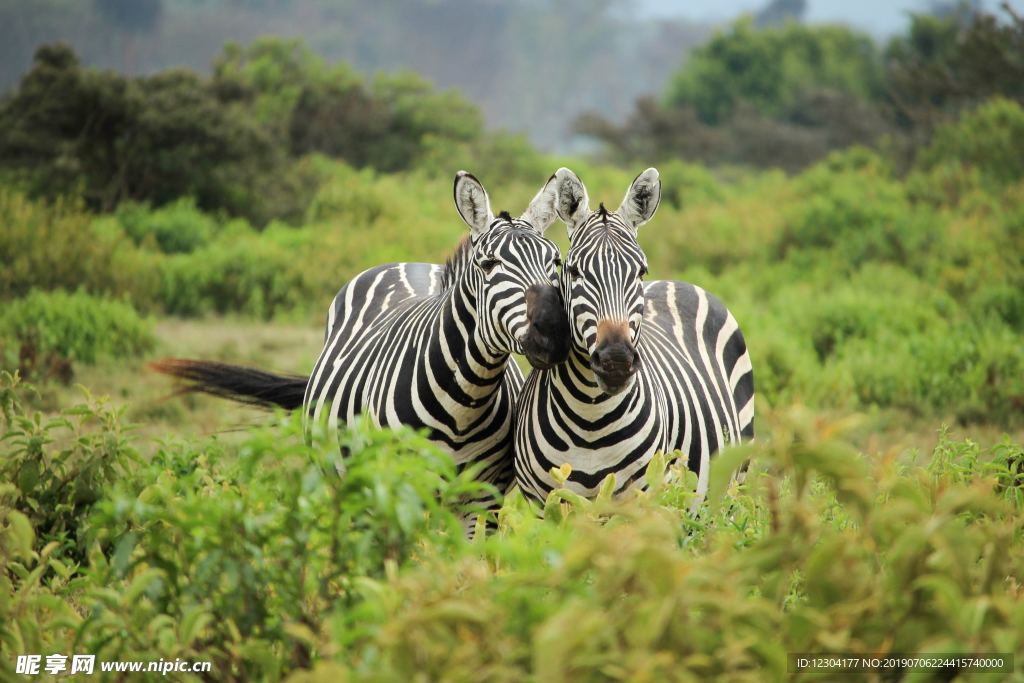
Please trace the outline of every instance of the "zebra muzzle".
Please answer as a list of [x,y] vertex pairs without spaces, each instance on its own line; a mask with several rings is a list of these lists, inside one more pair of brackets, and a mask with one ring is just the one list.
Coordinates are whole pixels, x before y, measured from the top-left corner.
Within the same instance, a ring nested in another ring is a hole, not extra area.
[[639,354],[631,344],[621,343],[601,344],[591,356],[590,362],[591,368],[596,374],[600,386],[606,393],[615,394],[625,389],[630,381],[639,369],[640,361]]
[[543,370],[548,369],[568,358],[570,332],[560,292],[557,288],[549,285],[533,285],[527,291],[527,309],[528,329],[520,341],[524,354],[533,367]]

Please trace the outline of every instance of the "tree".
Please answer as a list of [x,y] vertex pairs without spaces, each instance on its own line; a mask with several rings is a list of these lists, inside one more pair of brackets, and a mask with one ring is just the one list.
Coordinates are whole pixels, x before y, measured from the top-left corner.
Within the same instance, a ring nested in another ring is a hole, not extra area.
[[73,52],[65,44],[40,47],[33,67],[13,94],[0,105],[0,162],[34,195],[80,194],[94,209],[108,210],[124,199],[163,203],[182,196],[194,196],[205,209],[223,208],[236,213],[250,214],[259,206],[247,185],[257,175],[273,172],[273,149],[267,136],[254,122],[228,110],[196,74],[173,70],[145,78],[134,79],[82,67]]
[[882,90],[883,66],[877,49],[869,36],[838,26],[809,27],[793,24],[780,28],[757,30],[748,18],[734,24],[729,32],[716,35],[708,44],[694,51],[673,78],[665,102],[672,107],[693,106],[705,123],[714,124],[724,121],[732,114],[739,101],[744,100],[766,116],[775,117],[790,111],[798,99],[814,89],[825,88],[846,92],[870,101],[877,99]]
[[878,106],[884,92],[882,57],[870,38],[845,28],[825,26],[808,27],[790,23],[780,28],[756,29],[750,20],[743,20],[695,51],[677,72],[662,103],[642,99],[624,125],[618,126],[595,114],[579,118],[576,131],[603,141],[617,158],[658,160],[675,156],[715,163],[734,163],[797,170],[835,149],[853,144],[870,145],[893,129]]
[[1024,103],[1024,21],[1007,5],[1003,5],[1009,21],[1002,22],[993,14],[955,14],[938,17],[930,15],[914,15],[908,35],[894,39],[886,49],[888,90],[899,122],[923,144],[938,125],[955,117],[961,110],[972,107],[995,95]]

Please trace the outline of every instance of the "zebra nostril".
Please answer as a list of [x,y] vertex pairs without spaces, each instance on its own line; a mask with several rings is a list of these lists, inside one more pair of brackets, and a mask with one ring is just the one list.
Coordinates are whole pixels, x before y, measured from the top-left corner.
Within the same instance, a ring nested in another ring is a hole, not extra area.
[[635,373],[638,367],[639,356],[634,349],[626,345],[616,345],[597,348],[591,356],[591,369],[608,379],[610,378],[616,381],[621,381]]

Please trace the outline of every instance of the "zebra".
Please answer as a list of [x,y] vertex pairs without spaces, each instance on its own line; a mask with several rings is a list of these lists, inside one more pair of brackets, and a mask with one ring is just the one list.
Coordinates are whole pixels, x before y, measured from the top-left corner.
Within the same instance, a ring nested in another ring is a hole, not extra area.
[[553,175],[519,219],[502,212],[494,216],[486,190],[475,176],[460,170],[453,185],[456,208],[470,230],[444,266],[425,263],[396,263],[373,267],[355,276],[337,293],[328,309],[323,348],[309,376],[281,376],[254,369],[212,362],[169,359],[156,364],[156,369],[190,381],[190,389],[266,406],[303,407],[306,434],[325,422],[329,432],[365,413],[379,427],[407,426],[426,431],[429,439],[453,455],[459,468],[480,463],[478,478],[503,490],[512,482],[511,448],[513,407],[523,385],[523,375],[509,354],[522,353],[534,367],[547,368],[567,358],[568,328],[557,280],[561,251],[542,234],[555,219]]
[[617,211],[590,210],[586,189],[574,173],[564,167],[555,173],[558,215],[567,225],[570,243],[560,278],[571,334],[571,349],[567,361],[549,369],[535,369],[528,377],[517,407],[514,447],[515,484],[528,496],[541,501],[558,484],[550,470],[567,464],[572,468],[564,485],[579,494],[593,497],[608,474],[615,474],[615,493],[640,485],[647,466],[656,452],[681,451],[698,480],[695,513],[707,490],[710,457],[726,444],[753,437],[754,397],[752,365],[737,321],[720,300],[694,284],[664,280],[642,282],[649,268],[645,254],[637,242],[638,228],[652,218],[660,202],[661,184],[657,170],[651,167],[635,178]]

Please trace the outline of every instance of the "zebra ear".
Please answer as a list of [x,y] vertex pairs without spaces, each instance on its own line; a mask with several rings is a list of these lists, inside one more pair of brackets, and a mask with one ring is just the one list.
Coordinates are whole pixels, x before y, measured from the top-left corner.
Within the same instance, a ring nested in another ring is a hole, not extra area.
[[456,174],[454,186],[454,196],[456,207],[464,221],[470,226],[472,236],[477,236],[485,232],[494,220],[487,193],[480,181],[471,174],[465,171],[460,171]]
[[618,209],[619,215],[635,230],[652,218],[658,207],[661,196],[661,183],[658,171],[654,168],[649,168],[636,177]]
[[560,180],[560,174],[573,174],[568,169],[562,168],[550,177],[545,184],[532,199],[528,207],[520,219],[529,223],[539,232],[543,234],[557,216],[557,204],[559,197],[558,187]]
[[588,195],[585,187],[579,177],[568,168],[562,167],[551,177],[544,189],[552,187],[554,194],[554,210],[560,219],[566,223],[570,234],[576,226],[591,214]]

